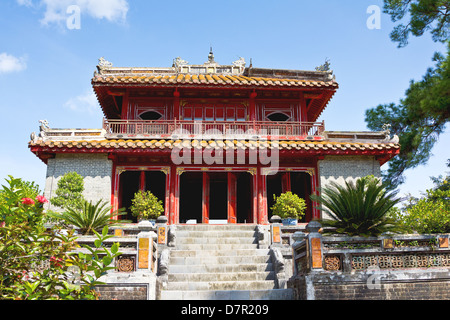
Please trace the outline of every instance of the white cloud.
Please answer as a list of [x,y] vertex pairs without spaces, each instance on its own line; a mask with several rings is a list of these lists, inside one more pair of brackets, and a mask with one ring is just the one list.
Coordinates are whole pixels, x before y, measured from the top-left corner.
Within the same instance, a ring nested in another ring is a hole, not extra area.
[[33,5],[32,0],[16,0],[19,5],[24,5],[28,7],[31,7]]
[[69,99],[63,106],[71,110],[79,112],[88,112],[89,114],[93,114],[97,112],[98,112],[99,108],[98,103],[96,96],[92,90],[91,88],[84,93],[76,97]]
[[43,19],[40,20],[43,25],[48,25],[54,23],[58,24],[66,21],[68,17],[67,9],[74,5],[79,7],[82,15],[87,15],[96,19],[105,19],[111,22],[125,22],[129,7],[128,0],[15,0],[20,5],[31,7],[36,3],[37,5],[45,7],[45,11]]
[[27,60],[23,57],[18,58],[12,55],[10,55],[6,53],[0,53],[0,74],[4,73],[8,73],[21,71],[25,70],[27,66],[26,61]]

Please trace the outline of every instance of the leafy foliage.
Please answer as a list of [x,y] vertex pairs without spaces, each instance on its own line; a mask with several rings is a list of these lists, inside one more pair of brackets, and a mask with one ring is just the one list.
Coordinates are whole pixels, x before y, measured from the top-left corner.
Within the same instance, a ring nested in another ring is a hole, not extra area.
[[271,209],[273,215],[277,215],[283,218],[293,218],[298,219],[302,217],[305,213],[306,208],[306,204],[305,200],[301,198],[289,191],[281,194],[278,198],[275,194],[274,197],[275,203]]
[[112,207],[105,202],[101,200],[94,204],[84,200],[82,208],[78,209],[69,207],[62,213],[50,212],[48,214],[51,218],[64,221],[67,224],[77,227],[82,234],[92,234],[96,231],[100,231],[103,227],[118,223],[122,223],[125,221],[114,220],[114,218],[123,215],[124,207],[111,213]]
[[109,250],[102,246],[103,241],[109,238],[107,226],[102,230],[102,234],[96,233],[98,239],[95,242],[96,249],[87,247],[89,254],[76,254],[70,252],[80,247],[76,244],[76,237],[70,232],[66,235],[58,228],[48,230],[43,227],[43,204],[45,198],[36,194],[37,189],[26,187],[34,185],[9,176],[6,184],[0,191],[0,211],[1,215],[0,228],[0,300],[8,299],[23,300],[41,300],[45,299],[66,300],[94,299],[98,297],[93,287],[101,283],[97,280],[109,270],[113,259],[119,255],[117,243]]
[[391,124],[391,133],[398,136],[401,147],[400,154],[389,162],[389,169],[383,173],[384,177],[383,181],[388,181],[387,189],[394,189],[404,182],[404,171],[427,163],[434,145],[445,129],[446,125],[450,118],[450,54],[450,41],[446,58],[439,54],[435,54],[434,60],[437,66],[429,69],[421,81],[416,82],[412,81],[404,99],[397,105],[393,103],[379,106],[366,110],[365,122],[371,130],[381,131],[384,124]]
[[406,25],[402,24],[395,27],[391,34],[392,41],[399,43],[399,47],[407,46],[409,35],[422,36],[426,31],[431,30],[432,39],[436,42],[446,42],[450,35],[450,1],[446,0],[384,0],[384,12],[390,15],[393,22],[401,21],[407,15],[410,20]]
[[332,182],[330,187],[326,187],[321,190],[321,195],[312,195],[310,198],[320,204],[320,210],[327,214],[332,219],[323,219],[321,222],[324,227],[331,228],[330,232],[347,234],[351,236],[377,236],[385,232],[394,232],[400,230],[393,219],[386,214],[401,200],[395,198],[395,193],[388,193],[378,179],[369,176],[363,178],[357,179],[355,183],[347,181],[342,185]]
[[59,180],[57,185],[56,196],[51,199],[51,203],[55,206],[59,207],[64,209],[69,208],[81,209],[83,206],[83,202],[84,198],[82,194],[84,190],[84,181],[82,176],[75,172],[68,172]]
[[401,223],[408,232],[429,233],[450,233],[450,194],[449,177],[448,175],[444,178],[443,176],[437,177],[431,177],[435,185],[433,189],[427,190],[424,196],[419,199],[410,196],[407,204],[393,216]]
[[132,205],[130,208],[133,216],[143,219],[155,219],[165,212],[164,211],[163,202],[154,195],[149,191],[144,191],[140,190],[135,193],[134,197],[132,200]]

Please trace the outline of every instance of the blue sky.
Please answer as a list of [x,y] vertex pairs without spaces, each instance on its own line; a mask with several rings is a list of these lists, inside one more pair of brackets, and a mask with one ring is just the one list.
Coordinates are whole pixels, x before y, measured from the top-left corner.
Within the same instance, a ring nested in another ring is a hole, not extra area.
[[[1,138],[0,178],[2,182],[9,175],[36,182],[44,189],[46,166],[28,150],[30,132],[38,132],[39,120],[46,119],[53,128],[100,128],[102,120],[102,113],[93,95],[90,82],[99,58],[103,56],[117,66],[135,66],[168,67],[174,58],[179,56],[193,64],[206,62],[210,45],[213,46],[216,61],[227,65],[243,56],[248,63],[252,59],[254,67],[312,70],[329,59],[340,88],[322,115],[327,130],[367,130],[364,120],[365,110],[383,103],[399,102],[412,79],[420,80],[432,63],[431,59],[435,51],[445,52],[444,46],[433,42],[428,35],[411,39],[408,47],[400,49],[390,40],[389,35],[394,25],[388,16],[381,12],[380,29],[368,29],[367,20],[373,15],[366,10],[372,5],[382,8],[383,0],[318,0],[314,1],[292,0],[222,0],[162,1],[140,0],[2,0],[0,4],[0,82]],[[447,170],[445,163],[449,157],[450,130],[448,129],[433,150],[434,155],[427,165],[406,172],[407,182],[400,189],[401,194],[410,193],[417,196],[432,185],[429,176],[438,176]],[[75,4],[80,11],[79,22],[75,29],[69,29],[66,22],[74,13],[66,9]]]

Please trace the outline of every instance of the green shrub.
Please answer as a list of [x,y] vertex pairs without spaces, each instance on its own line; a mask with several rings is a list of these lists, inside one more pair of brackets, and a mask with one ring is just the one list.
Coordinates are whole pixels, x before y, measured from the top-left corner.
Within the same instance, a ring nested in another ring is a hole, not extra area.
[[321,222],[323,226],[330,228],[328,232],[341,233],[353,236],[377,236],[385,232],[398,232],[400,229],[395,220],[390,217],[388,213],[401,199],[395,199],[395,193],[388,193],[378,179],[370,176],[358,179],[355,183],[351,182],[345,182],[344,186],[336,183],[331,183],[330,187],[323,188],[320,196],[312,194],[311,199],[320,204],[319,210],[329,215],[331,219],[323,219]]
[[409,232],[428,233],[450,233],[450,190],[427,190],[426,196],[416,201],[412,204],[404,208],[401,215],[398,215],[398,219]]
[[289,191],[281,194],[278,198],[274,195],[275,204],[271,209],[273,215],[277,215],[283,218],[289,218],[300,219],[305,213],[306,208],[306,204],[305,200],[301,198]]
[[155,219],[165,212],[164,211],[163,202],[154,195],[149,191],[144,191],[140,190],[135,193],[134,197],[132,200],[132,205],[130,209],[133,216],[138,217],[138,219]]
[[58,182],[56,191],[55,192],[56,196],[50,200],[53,205],[64,209],[69,208],[81,209],[83,205],[84,198],[82,194],[84,190],[84,181],[82,176],[75,172],[69,172],[64,174]]

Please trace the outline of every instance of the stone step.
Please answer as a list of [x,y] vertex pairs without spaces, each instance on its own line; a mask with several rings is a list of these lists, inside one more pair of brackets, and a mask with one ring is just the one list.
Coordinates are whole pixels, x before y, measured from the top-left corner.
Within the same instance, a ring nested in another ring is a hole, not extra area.
[[273,271],[273,263],[260,263],[258,264],[252,263],[250,264],[227,264],[189,265],[169,265],[168,270],[169,274],[182,273],[223,273],[228,272],[232,273],[243,272],[254,272]]
[[222,256],[202,257],[200,262],[198,257],[170,257],[170,265],[194,265],[203,264],[207,265],[212,264],[241,264],[262,263],[266,263],[270,262],[270,255],[265,255],[261,256]]
[[256,225],[252,224],[229,224],[221,225],[201,224],[198,224],[194,225],[177,225],[177,231],[187,231],[185,230],[194,231],[218,231],[223,230],[221,231],[242,230],[248,230],[246,231],[253,230],[253,232],[256,228]]
[[263,290],[274,289],[275,284],[273,280],[268,281],[262,280],[254,280],[252,281],[215,281],[179,282],[171,282],[169,281],[165,290],[177,290],[181,291],[192,290]]
[[243,237],[251,237],[249,238],[255,237],[255,231],[249,230],[250,231],[244,230],[225,230],[221,231],[213,230],[206,231],[190,230],[177,230],[176,233],[177,238],[195,237],[208,238],[216,238]]
[[215,238],[201,237],[183,237],[181,238],[177,237],[176,240],[177,245],[180,244],[256,244],[257,242],[255,238],[253,237],[219,237]]
[[260,272],[241,272],[207,273],[169,273],[168,278],[169,282],[200,282],[223,281],[250,281],[275,280],[275,276],[274,271],[264,271]]
[[200,250],[227,250],[248,249],[255,249],[259,248],[257,243],[243,244],[214,244],[210,243],[204,244],[181,244],[177,243],[176,248],[180,250],[191,250],[195,251]]
[[273,289],[271,290],[218,290],[212,291],[208,290],[188,291],[161,291],[161,300],[294,300],[294,294],[292,289]]
[[200,259],[203,257],[228,256],[263,256],[271,254],[269,249],[236,249],[232,250],[228,249],[224,250],[171,250],[171,258],[180,257],[196,257]]

